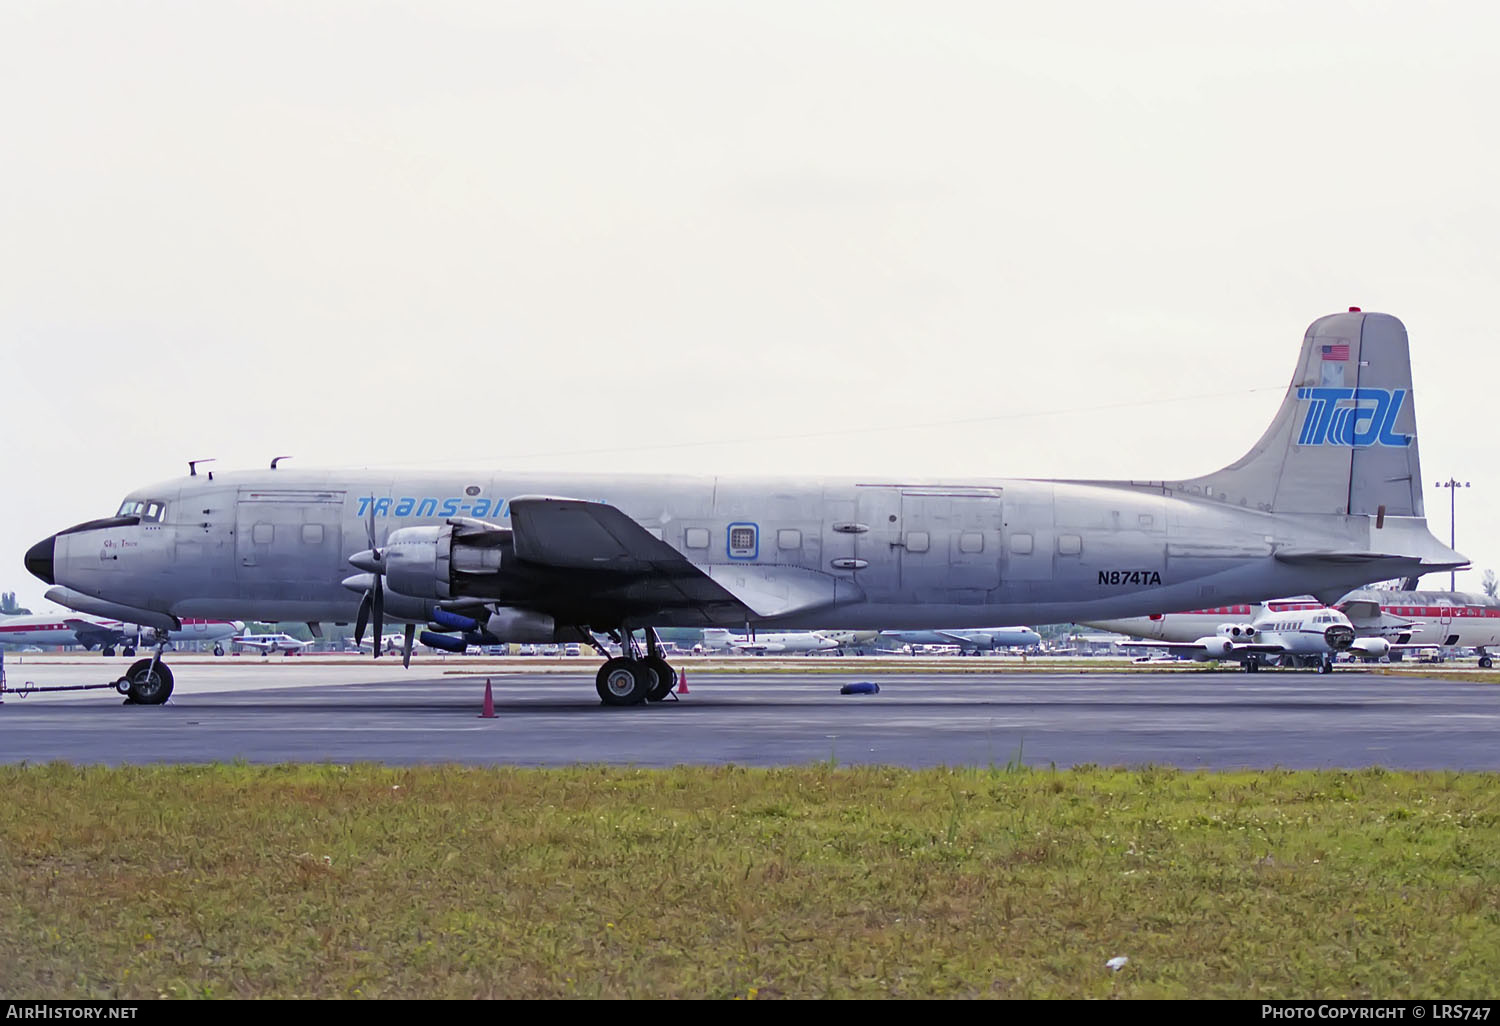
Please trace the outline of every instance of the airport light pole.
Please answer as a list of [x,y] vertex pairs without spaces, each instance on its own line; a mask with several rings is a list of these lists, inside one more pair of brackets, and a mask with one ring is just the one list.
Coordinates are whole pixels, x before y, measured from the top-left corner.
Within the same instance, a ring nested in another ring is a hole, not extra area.
[[[1470,487],[1470,482],[1461,482],[1450,477],[1449,481],[1436,483],[1436,487],[1450,489],[1450,548],[1456,549],[1456,490],[1461,487],[1466,488]],[[1456,591],[1456,571],[1450,571],[1450,591]]]

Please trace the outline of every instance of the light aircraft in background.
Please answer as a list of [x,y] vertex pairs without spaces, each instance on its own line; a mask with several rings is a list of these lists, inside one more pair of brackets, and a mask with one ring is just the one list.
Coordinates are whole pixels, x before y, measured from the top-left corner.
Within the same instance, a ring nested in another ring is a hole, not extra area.
[[996,627],[998,628],[933,630],[925,631],[882,631],[879,635],[879,643],[892,643],[898,646],[941,646],[957,646],[962,654],[974,654],[1004,648],[1032,648],[1040,645],[1042,638],[1029,627]]
[[[1218,470],[1192,479],[1048,480],[1005,478],[760,478],[717,476],[279,469],[181,477],[133,491],[113,516],[68,528],[33,545],[24,558],[29,572],[53,586],[47,597],[76,610],[174,629],[183,615],[307,622],[350,620],[380,635],[387,615],[410,626],[431,624],[425,644],[596,643],[595,631],[622,646],[596,673],[596,691],[607,706],[659,701],[675,688],[676,672],[662,654],[657,628],[851,629],[943,629],[1109,619],[1306,592],[1328,602],[1366,583],[1467,565],[1467,560],[1431,535],[1424,517],[1408,339],[1399,319],[1352,310],[1315,320],[1304,336],[1290,386],[1269,428],[1244,456]],[[173,675],[158,657],[133,664],[124,676],[134,702],[157,704],[171,695]]]
[[729,651],[753,655],[800,653],[835,650],[841,647],[837,641],[818,632],[810,631],[756,633],[752,636],[735,635],[726,629],[708,628],[703,631],[703,648],[709,651]]
[[[81,646],[88,650],[99,647],[104,656],[113,656],[118,647],[126,657],[135,655],[137,646],[155,645],[163,639],[157,629],[103,617],[76,613],[0,617],[0,644],[56,646]],[[178,628],[166,632],[166,642],[173,645],[188,642],[214,642],[214,654],[223,654],[221,642],[245,628],[242,621],[196,619],[183,619]]]
[[248,632],[230,639],[235,646],[254,649],[264,654],[272,654],[278,651],[288,654],[300,654],[303,649],[314,643],[310,641],[302,641],[284,633],[252,634]]

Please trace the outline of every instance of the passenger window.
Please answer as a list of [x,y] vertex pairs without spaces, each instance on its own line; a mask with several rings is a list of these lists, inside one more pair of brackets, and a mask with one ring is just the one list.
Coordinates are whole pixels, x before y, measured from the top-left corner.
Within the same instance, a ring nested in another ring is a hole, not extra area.
[[274,536],[274,525],[270,523],[256,523],[252,529],[252,541],[257,544],[270,544]]
[[928,551],[930,546],[930,532],[922,531],[907,532],[905,544],[906,550],[911,553],[924,553]]
[[983,534],[979,532],[965,532],[960,535],[959,542],[959,550],[963,553],[979,553],[983,551]]
[[802,547],[802,532],[797,529],[780,529],[777,536],[778,548],[783,550],[798,549]]
[[692,549],[707,549],[710,539],[710,533],[706,528],[695,527],[686,529],[684,540],[686,547]]
[[1082,536],[1069,534],[1058,535],[1058,552],[1062,555],[1080,555],[1082,547]]
[[301,536],[303,543],[315,545],[322,543],[324,535],[324,529],[322,524],[303,524],[301,531]]
[[1010,539],[1010,552],[1017,555],[1027,555],[1032,553],[1034,549],[1034,540],[1032,535],[1028,533],[1018,533],[1012,535]]

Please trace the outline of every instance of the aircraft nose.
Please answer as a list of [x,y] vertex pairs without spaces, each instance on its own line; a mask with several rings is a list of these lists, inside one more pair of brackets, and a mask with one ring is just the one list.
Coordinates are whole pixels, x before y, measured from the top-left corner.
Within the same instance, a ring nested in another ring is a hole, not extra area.
[[55,536],[51,536],[32,546],[27,552],[24,558],[25,567],[31,574],[50,585],[55,584],[54,569]]

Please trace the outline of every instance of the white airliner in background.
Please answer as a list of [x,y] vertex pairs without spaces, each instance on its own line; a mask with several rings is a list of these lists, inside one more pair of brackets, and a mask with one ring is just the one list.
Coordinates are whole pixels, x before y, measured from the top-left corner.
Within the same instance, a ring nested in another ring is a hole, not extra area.
[[917,646],[957,646],[964,654],[981,652],[1010,647],[1028,648],[1040,645],[1042,637],[1030,628],[1017,626],[974,629],[934,630],[920,631],[881,631],[877,643],[893,643],[899,646],[911,646],[914,651]]
[[[98,646],[106,656],[113,656],[117,647],[127,656],[133,656],[137,646],[155,645],[159,641],[158,630],[103,617],[78,613],[25,615],[0,618],[0,644],[48,646],[81,646],[88,650]],[[186,642],[215,642],[215,655],[223,652],[220,642],[243,630],[245,624],[240,621],[183,618],[180,628],[167,632],[166,642],[174,645]]]
[[831,651],[840,647],[839,642],[818,632],[809,631],[766,633],[757,633],[753,637],[733,635],[728,629],[708,628],[703,631],[703,647],[710,651],[730,651],[760,655],[772,653],[802,653],[820,651]]
[[302,650],[314,642],[302,641],[284,633],[266,634],[253,634],[247,633],[230,639],[234,645],[256,649],[264,654],[270,654],[279,651],[289,654],[300,654]]
[[[1313,608],[1277,611],[1267,608],[1250,622],[1219,622],[1212,632],[1191,641],[1143,640],[1122,643],[1121,648],[1163,650],[1202,661],[1238,660],[1249,673],[1273,659],[1281,666],[1315,666],[1323,673],[1331,673],[1335,654],[1351,650],[1371,661],[1387,655],[1391,646],[1385,638],[1358,638],[1347,616],[1337,609],[1323,607],[1314,601]],[[1158,618],[1165,633],[1173,633],[1172,619],[1177,613]]]
[[1433,648],[1445,651],[1461,647],[1477,648],[1480,668],[1492,668],[1493,660],[1487,649],[1500,646],[1500,600],[1481,594],[1447,591],[1362,589],[1348,593],[1335,604],[1346,613],[1358,631],[1378,630],[1393,640],[1393,658],[1399,658],[1400,650]]
[[[1500,646],[1500,601],[1484,595],[1459,592],[1361,589],[1341,597],[1332,607],[1348,617],[1359,643],[1355,646],[1367,660],[1388,655],[1394,659],[1416,650],[1437,650],[1445,652],[1457,647],[1476,648],[1481,668],[1490,668],[1494,663],[1486,648]],[[1142,638],[1185,643],[1214,633],[1224,624],[1245,624],[1268,615],[1314,611],[1327,608],[1310,595],[1272,600],[1259,606],[1241,604],[1150,616],[1088,622],[1083,625]],[[1386,643],[1363,645],[1366,640]]]

